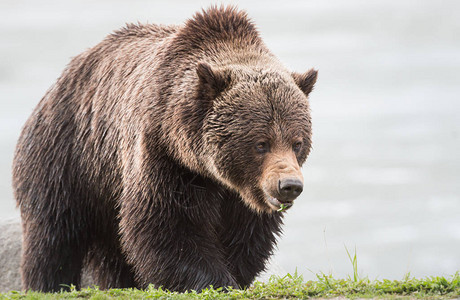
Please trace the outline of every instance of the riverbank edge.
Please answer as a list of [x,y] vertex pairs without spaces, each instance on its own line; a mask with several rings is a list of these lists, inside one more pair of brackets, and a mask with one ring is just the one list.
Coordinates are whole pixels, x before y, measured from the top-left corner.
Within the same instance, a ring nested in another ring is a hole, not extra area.
[[423,279],[417,279],[407,276],[402,280],[376,280],[372,281],[366,278],[335,279],[330,275],[321,274],[317,275],[317,280],[311,281],[304,281],[302,276],[288,274],[283,277],[273,275],[267,283],[256,282],[250,287],[243,290],[231,289],[225,293],[220,289],[209,288],[200,292],[193,291],[184,293],[170,292],[161,288],[156,289],[151,285],[147,290],[127,289],[120,289],[100,290],[96,287],[88,288],[78,291],[72,286],[70,292],[64,292],[51,294],[34,292],[27,293],[14,291],[0,294],[0,299],[143,299],[150,298],[173,299],[295,299],[317,298],[330,299],[343,299],[347,298],[358,299],[362,298],[383,299],[460,299],[460,273],[459,272],[449,277],[430,277]]

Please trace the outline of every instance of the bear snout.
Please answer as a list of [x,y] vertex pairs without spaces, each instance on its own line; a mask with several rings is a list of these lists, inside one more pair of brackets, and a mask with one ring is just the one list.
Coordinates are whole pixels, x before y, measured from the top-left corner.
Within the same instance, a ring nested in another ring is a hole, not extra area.
[[287,178],[283,179],[280,179],[278,185],[278,192],[279,196],[278,200],[283,203],[292,201],[296,198],[302,193],[303,189],[303,185],[302,181],[297,178]]
[[282,206],[286,208],[291,207],[294,200],[303,192],[303,177],[300,171],[300,168],[295,158],[290,155],[285,155],[282,157],[274,154],[272,157],[268,157],[262,177],[262,186],[263,190],[266,195],[266,199],[270,207],[277,210]]

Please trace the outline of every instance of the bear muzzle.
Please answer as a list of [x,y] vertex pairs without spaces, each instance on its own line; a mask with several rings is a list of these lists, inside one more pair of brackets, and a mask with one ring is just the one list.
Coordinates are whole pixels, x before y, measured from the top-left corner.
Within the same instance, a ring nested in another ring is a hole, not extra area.
[[269,159],[262,177],[262,188],[265,194],[267,202],[272,209],[277,210],[281,208],[285,209],[290,207],[293,205],[293,201],[303,192],[303,177],[300,171],[300,168],[295,157],[287,156],[281,157],[277,155],[272,158],[274,159]]
[[276,192],[272,192],[266,196],[268,196],[268,202],[277,209],[280,209],[283,204],[284,209],[290,208],[293,204],[293,201],[300,195],[303,190],[303,184],[301,180],[297,178],[287,178],[278,181],[278,188]]
[[287,179],[279,180],[278,187],[278,192],[280,196],[279,199],[283,203],[292,201],[293,200],[302,193],[303,189],[303,185],[302,181],[297,178],[285,178]]

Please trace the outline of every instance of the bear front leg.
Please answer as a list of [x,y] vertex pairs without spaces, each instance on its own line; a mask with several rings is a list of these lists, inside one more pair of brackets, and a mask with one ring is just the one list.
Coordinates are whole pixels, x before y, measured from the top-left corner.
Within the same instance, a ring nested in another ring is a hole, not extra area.
[[231,272],[238,284],[240,288],[245,288],[251,284],[257,275],[266,270],[266,265],[276,245],[276,240],[281,232],[282,218],[282,214],[277,212],[270,214],[258,214],[249,209],[241,200],[238,195],[231,193],[224,203],[223,209],[223,219],[224,227],[220,235],[220,239],[226,252],[226,258],[230,265]]
[[153,284],[157,287],[161,286],[172,291],[201,290],[210,286],[219,287],[238,287],[237,283],[231,274],[224,259],[224,254],[218,238],[216,228],[220,217],[218,207],[203,194],[191,193],[187,188],[187,179],[183,178],[183,172],[173,172],[178,168],[157,164],[157,171],[150,173],[156,175],[137,181],[143,184],[133,183],[125,188],[121,201],[121,213],[120,229],[123,249],[135,272],[137,281],[141,288],[146,288],[149,284]]
[[21,265],[23,290],[29,290],[45,292],[59,292],[60,290],[69,291],[71,283],[79,289],[80,287],[81,273],[84,255],[86,251],[85,241],[78,236],[79,230],[74,227],[72,233],[67,225],[67,220],[63,220],[50,222],[30,218],[23,224],[22,267]]
[[[136,287],[131,266],[126,263],[126,259],[120,250],[121,250],[119,246],[116,242],[118,241],[118,236],[114,237],[109,234],[109,238],[113,238],[113,242],[95,242],[87,255],[87,264],[96,285],[98,285],[100,289],[121,288],[131,288]],[[101,237],[98,237],[102,241],[105,239]]]

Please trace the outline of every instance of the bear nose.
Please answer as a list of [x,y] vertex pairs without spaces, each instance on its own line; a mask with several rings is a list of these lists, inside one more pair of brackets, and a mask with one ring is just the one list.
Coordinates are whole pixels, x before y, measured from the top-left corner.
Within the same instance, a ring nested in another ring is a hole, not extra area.
[[282,198],[278,200],[285,201],[291,201],[295,199],[296,197],[300,195],[303,190],[303,184],[299,179],[293,178],[288,178],[286,179],[279,180],[279,193],[281,197]]

